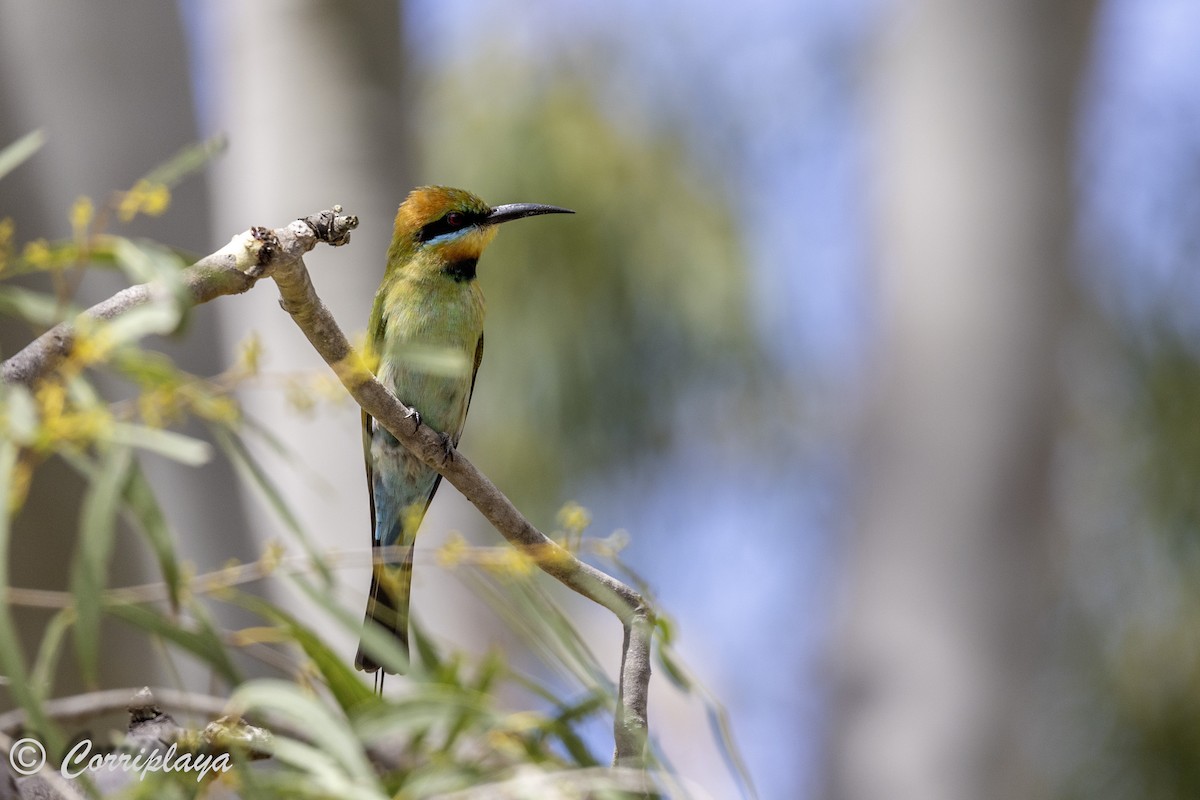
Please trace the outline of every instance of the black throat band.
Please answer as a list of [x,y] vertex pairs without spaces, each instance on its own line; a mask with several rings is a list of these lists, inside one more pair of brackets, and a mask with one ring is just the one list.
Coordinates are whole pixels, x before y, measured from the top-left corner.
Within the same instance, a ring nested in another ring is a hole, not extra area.
[[466,258],[448,264],[444,269],[445,274],[449,275],[455,282],[462,282],[476,279],[477,258]]

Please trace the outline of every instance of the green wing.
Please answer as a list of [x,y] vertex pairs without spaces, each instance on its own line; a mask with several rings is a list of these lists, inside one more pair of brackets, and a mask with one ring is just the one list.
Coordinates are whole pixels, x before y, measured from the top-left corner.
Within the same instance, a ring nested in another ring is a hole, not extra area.
[[[466,407],[464,411],[464,426],[466,416],[469,411],[471,401],[483,355],[484,345],[484,337],[481,331],[475,352],[472,376]],[[454,443],[456,447],[461,434],[461,427],[454,437]]]
[[[374,420],[366,411],[362,411],[361,416],[363,449],[371,520],[371,541],[375,545],[376,514],[373,484],[373,468],[371,460],[371,446],[373,434]],[[467,402],[467,408],[464,412],[464,421],[470,405],[484,351],[484,337],[481,333],[475,352],[471,384]],[[440,485],[442,475],[438,475],[426,503],[425,510],[427,510]],[[461,428],[453,434],[452,441],[456,447],[463,432]]]
[[373,432],[373,419],[366,411],[362,411],[361,415],[363,447],[364,451],[364,462],[366,474],[368,494],[370,506],[371,542],[375,545],[376,514],[373,485],[373,467],[371,459],[371,444]]
[[[376,516],[373,483],[374,470],[371,459],[371,448],[373,433],[374,420],[365,410],[361,412],[362,439],[371,521],[371,542],[375,544]],[[382,286],[375,296],[368,326],[368,335],[371,345],[376,351],[376,357],[383,341],[384,323],[382,310],[385,293]]]

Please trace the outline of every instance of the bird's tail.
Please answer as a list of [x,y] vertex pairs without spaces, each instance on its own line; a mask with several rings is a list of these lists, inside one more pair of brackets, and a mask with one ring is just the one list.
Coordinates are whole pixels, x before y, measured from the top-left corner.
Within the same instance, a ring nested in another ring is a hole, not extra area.
[[[375,624],[390,632],[394,637],[407,659],[409,652],[408,630],[410,593],[413,564],[413,550],[410,545],[404,549],[403,557],[399,562],[376,555],[374,560],[370,592],[365,614],[364,626]],[[370,653],[365,652],[361,638],[355,660],[356,669],[374,673],[383,666]],[[386,673],[404,672],[384,666]]]

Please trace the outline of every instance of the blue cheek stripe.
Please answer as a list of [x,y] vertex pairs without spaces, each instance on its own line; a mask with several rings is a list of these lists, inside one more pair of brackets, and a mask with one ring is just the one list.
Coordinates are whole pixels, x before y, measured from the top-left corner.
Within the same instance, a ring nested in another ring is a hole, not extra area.
[[442,245],[459,240],[476,231],[475,226],[469,226],[462,229],[440,234],[422,243],[424,247]]

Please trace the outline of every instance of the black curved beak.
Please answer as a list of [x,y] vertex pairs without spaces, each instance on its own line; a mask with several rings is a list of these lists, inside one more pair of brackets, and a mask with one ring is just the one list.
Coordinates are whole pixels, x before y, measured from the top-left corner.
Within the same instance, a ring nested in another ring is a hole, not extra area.
[[497,224],[521,218],[539,215],[560,213],[571,214],[576,213],[571,210],[550,205],[527,203],[514,203],[501,205],[493,208],[484,219],[485,224]]

